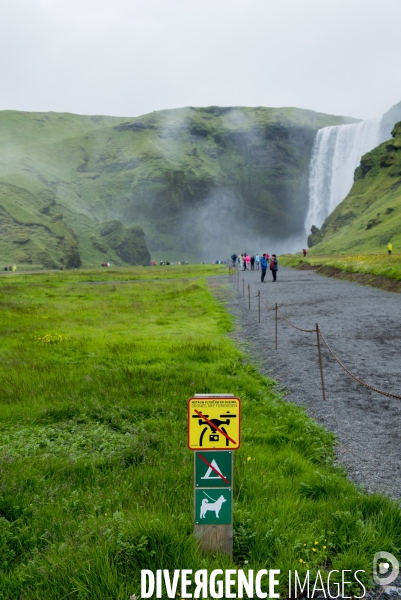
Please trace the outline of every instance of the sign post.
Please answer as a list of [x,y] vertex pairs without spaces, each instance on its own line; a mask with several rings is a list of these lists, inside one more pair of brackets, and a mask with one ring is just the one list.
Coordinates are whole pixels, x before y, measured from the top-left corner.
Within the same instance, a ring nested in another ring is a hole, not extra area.
[[207,395],[198,395],[188,400],[188,448],[194,451],[194,534],[203,551],[225,553],[233,556],[233,451],[240,447],[240,400],[229,394],[209,394]]

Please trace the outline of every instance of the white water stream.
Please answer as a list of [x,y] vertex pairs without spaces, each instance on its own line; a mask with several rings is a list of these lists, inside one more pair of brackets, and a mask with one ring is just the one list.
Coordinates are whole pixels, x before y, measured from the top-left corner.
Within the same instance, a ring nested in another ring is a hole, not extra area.
[[355,168],[360,164],[361,157],[367,152],[374,148],[383,141],[380,129],[381,119],[371,119],[354,124],[326,127],[319,130],[316,135],[311,157],[309,175],[309,207],[305,222],[305,231],[309,236],[312,225],[320,227],[326,218],[347,195],[352,187]]

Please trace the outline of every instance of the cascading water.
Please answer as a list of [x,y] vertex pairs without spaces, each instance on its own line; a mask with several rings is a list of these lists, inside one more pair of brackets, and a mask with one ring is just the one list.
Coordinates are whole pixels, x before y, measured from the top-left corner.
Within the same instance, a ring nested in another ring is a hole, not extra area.
[[319,130],[316,135],[311,157],[309,173],[309,207],[305,222],[305,229],[308,236],[313,225],[320,227],[326,218],[346,196],[352,187],[355,168],[360,164],[361,157],[386,139],[381,131],[381,119],[372,119],[353,124],[326,127]]

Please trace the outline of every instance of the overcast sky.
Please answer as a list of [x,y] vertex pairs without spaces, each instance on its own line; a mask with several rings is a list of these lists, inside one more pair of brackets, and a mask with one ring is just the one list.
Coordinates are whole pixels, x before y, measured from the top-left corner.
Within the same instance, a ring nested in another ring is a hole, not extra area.
[[134,116],[161,109],[188,106],[294,106],[329,113],[365,118],[379,116],[401,99],[401,0],[226,0],[11,0],[2,2],[0,24],[1,88],[0,108],[30,111],[65,111],[83,114]]

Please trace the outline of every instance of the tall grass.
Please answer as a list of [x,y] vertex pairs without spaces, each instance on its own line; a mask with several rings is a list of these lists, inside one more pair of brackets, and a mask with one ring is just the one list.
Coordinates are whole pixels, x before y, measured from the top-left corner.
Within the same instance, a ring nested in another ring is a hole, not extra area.
[[[140,569],[279,568],[285,575],[289,569],[366,569],[365,583],[370,581],[372,555],[379,550],[397,552],[401,543],[401,526],[397,505],[378,495],[366,495],[349,482],[333,462],[334,437],[310,419],[299,408],[285,402],[274,382],[260,375],[228,337],[233,320],[209,292],[205,281],[159,281],[94,285],[78,283],[74,272],[61,277],[1,278],[0,289],[1,322],[0,401],[0,597],[5,600],[128,600],[132,594],[139,596]],[[200,554],[192,534],[193,457],[186,445],[186,401],[193,393],[236,393],[243,402],[242,447],[235,455],[234,518],[234,558]]]
[[327,255],[317,254],[308,254],[305,260],[300,253],[289,255],[281,255],[280,262],[283,266],[294,267],[298,267],[306,262],[314,266],[325,265],[340,269],[346,272],[369,274],[376,276],[382,276],[397,280],[401,280],[401,254],[397,253],[388,254],[385,249],[381,253],[369,254],[360,253],[354,255],[343,252],[336,254]]

